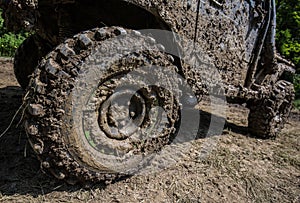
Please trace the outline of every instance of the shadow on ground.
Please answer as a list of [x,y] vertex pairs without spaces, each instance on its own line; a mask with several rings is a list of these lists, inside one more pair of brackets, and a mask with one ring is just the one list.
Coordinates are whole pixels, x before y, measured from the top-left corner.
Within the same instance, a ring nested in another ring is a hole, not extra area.
[[[32,151],[26,138],[26,135],[21,126],[16,127],[21,119],[22,112],[21,111],[14,120],[11,127],[0,140],[0,194],[4,195],[27,194],[34,196],[39,196],[37,195],[48,193],[54,190],[73,190],[78,188],[67,186],[65,184],[50,177],[41,171],[39,162]],[[22,96],[24,92],[20,87],[13,86],[9,86],[4,88],[0,89],[0,133],[4,132],[11,122],[16,112],[22,104]]]

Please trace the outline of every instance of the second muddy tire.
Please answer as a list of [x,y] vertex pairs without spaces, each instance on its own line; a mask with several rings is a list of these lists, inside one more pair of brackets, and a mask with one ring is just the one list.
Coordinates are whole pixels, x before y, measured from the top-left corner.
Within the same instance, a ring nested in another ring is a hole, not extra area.
[[17,80],[23,89],[26,89],[29,83],[29,78],[38,64],[42,57],[46,55],[51,49],[52,48],[48,45],[46,43],[42,38],[35,34],[34,34],[25,39],[24,41],[18,48],[16,51],[14,58],[14,73]]
[[59,179],[63,179],[72,184],[77,182],[88,183],[113,180],[121,176],[134,174],[147,163],[151,157],[151,153],[159,151],[163,146],[169,144],[176,133],[178,123],[180,119],[176,80],[171,74],[163,73],[165,68],[168,71],[175,71],[176,67],[172,64],[172,57],[163,52],[163,46],[156,43],[154,38],[145,36],[138,32],[117,27],[91,29],[79,34],[59,45],[54,51],[50,52],[37,68],[30,83],[25,99],[27,106],[25,128],[32,146],[41,161],[42,168],[50,172]]
[[283,80],[279,80],[274,86],[272,91],[268,97],[264,99],[256,101],[252,101],[252,102],[248,104],[250,110],[248,118],[248,125],[250,133],[255,136],[263,139],[270,138],[275,138],[284,126],[287,120],[292,107],[292,102],[294,99],[294,91],[293,84]]

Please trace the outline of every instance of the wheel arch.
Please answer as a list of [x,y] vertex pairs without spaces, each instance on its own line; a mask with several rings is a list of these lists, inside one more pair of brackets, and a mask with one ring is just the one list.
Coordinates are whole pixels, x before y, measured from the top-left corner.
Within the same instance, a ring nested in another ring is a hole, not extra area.
[[[167,23],[160,15],[158,11],[154,9],[150,9],[137,4],[131,1],[117,0],[104,1],[84,0],[78,0],[68,4],[59,4],[57,7],[53,5],[44,5],[39,8],[41,13],[40,24],[43,28],[40,34],[46,38],[55,47],[66,39],[71,37],[83,31],[92,29],[98,27],[105,27],[118,26],[134,30],[154,30],[166,31],[171,33],[166,36],[163,36],[162,32],[157,32],[151,33],[153,38],[155,38],[158,43],[164,45],[167,53],[174,53],[175,62],[178,68],[181,69],[180,60],[178,57],[180,52],[175,37],[172,33],[172,26]],[[57,21],[56,25],[50,28],[44,25],[49,24],[49,15],[45,14],[49,12],[49,7],[52,12],[52,21],[56,20]],[[56,35],[58,37],[52,37]]]
[[[132,1],[117,0],[103,1],[98,1],[90,0],[86,1],[80,0],[76,2],[74,10],[72,9],[69,10],[74,19],[71,20],[74,22],[81,22],[74,25],[80,24],[82,27],[77,27],[74,33],[76,34],[82,31],[95,28],[96,27],[103,27],[120,26],[128,29],[137,30],[146,30],[144,34],[151,34],[153,38],[155,38],[158,43],[163,45],[166,49],[166,52],[174,57],[176,66],[177,66],[181,74],[181,63],[179,58],[180,54],[180,50],[178,47],[178,41],[173,33],[173,29],[172,25],[168,24],[165,20],[159,13],[156,9],[152,8],[150,9],[143,6],[137,4]],[[82,21],[82,16],[89,16],[87,17],[92,20],[83,19]],[[79,9],[85,7],[88,9]],[[90,25],[85,23],[90,22]],[[164,36],[164,31],[166,33]]]
[[79,0],[71,4],[63,4],[59,5],[59,9],[55,8],[59,13],[57,18],[58,26],[68,27],[69,29],[66,34],[76,34],[82,31],[88,30],[92,29],[96,27],[103,27],[120,26],[126,28],[135,30],[154,29],[158,29],[171,31],[172,29],[159,14],[158,12],[152,9],[145,8],[132,2],[116,0],[104,1],[83,0]]

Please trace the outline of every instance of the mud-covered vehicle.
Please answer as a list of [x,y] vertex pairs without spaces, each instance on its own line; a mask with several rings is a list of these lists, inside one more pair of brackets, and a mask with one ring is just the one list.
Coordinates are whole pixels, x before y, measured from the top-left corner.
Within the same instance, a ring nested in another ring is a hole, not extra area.
[[[275,137],[282,128],[290,111],[294,93],[291,81],[294,72],[291,64],[277,55],[275,47],[275,33],[276,21],[275,0],[247,0],[243,1],[229,0],[108,0],[14,0],[10,1],[2,0],[1,5],[7,28],[16,31],[23,29],[35,31],[16,51],[14,66],[16,78],[22,87],[27,90],[24,97],[25,113],[25,128],[32,146],[41,161],[41,166],[58,178],[70,182],[95,182],[103,180],[111,180],[122,174],[118,169],[114,170],[102,163],[109,163],[110,156],[118,154],[124,157],[134,154],[142,156],[153,151],[159,151],[164,146],[170,144],[178,132],[179,124],[182,119],[181,104],[197,105],[189,93],[174,94],[182,83],[178,77],[160,77],[161,69],[152,67],[162,67],[175,72],[186,80],[199,101],[204,94],[210,94],[210,80],[205,80],[213,70],[208,68],[199,68],[203,62],[195,66],[184,60],[185,56],[192,56],[196,46],[201,48],[201,53],[197,60],[204,55],[210,59],[210,63],[216,68],[223,84],[222,90],[229,103],[246,104],[250,111],[248,119],[249,133],[262,138]],[[126,174],[135,172],[131,169],[140,167],[139,159],[125,162],[132,167],[125,170]],[[165,87],[153,85],[146,87],[149,73],[154,80],[160,80]],[[141,49],[127,51],[118,59],[120,47],[132,47],[133,44]],[[131,86],[121,77],[134,71],[137,79],[131,80]],[[113,105],[111,101],[129,97],[133,95],[126,104],[121,102]],[[163,113],[151,110],[156,106],[162,107],[166,120],[161,118]],[[134,125],[122,123],[124,117],[129,117]],[[139,68],[151,66],[150,72]],[[147,136],[149,131],[154,132],[155,136]],[[94,109],[85,108],[94,104]],[[163,125],[157,125],[159,119]],[[129,89],[134,86],[140,89]],[[184,40],[177,39],[180,35]],[[138,30],[148,30],[146,33]],[[107,156],[100,156],[101,152]]]

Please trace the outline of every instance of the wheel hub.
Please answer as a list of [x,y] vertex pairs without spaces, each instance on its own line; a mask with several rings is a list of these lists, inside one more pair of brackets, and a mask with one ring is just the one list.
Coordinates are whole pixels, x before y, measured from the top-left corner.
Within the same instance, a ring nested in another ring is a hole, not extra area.
[[139,94],[132,90],[125,89],[120,91],[116,92],[107,99],[101,106],[99,110],[99,124],[100,128],[102,128],[108,138],[119,140],[123,140],[128,138],[138,130],[139,126],[141,126],[145,117],[146,111],[145,102],[143,98]]

